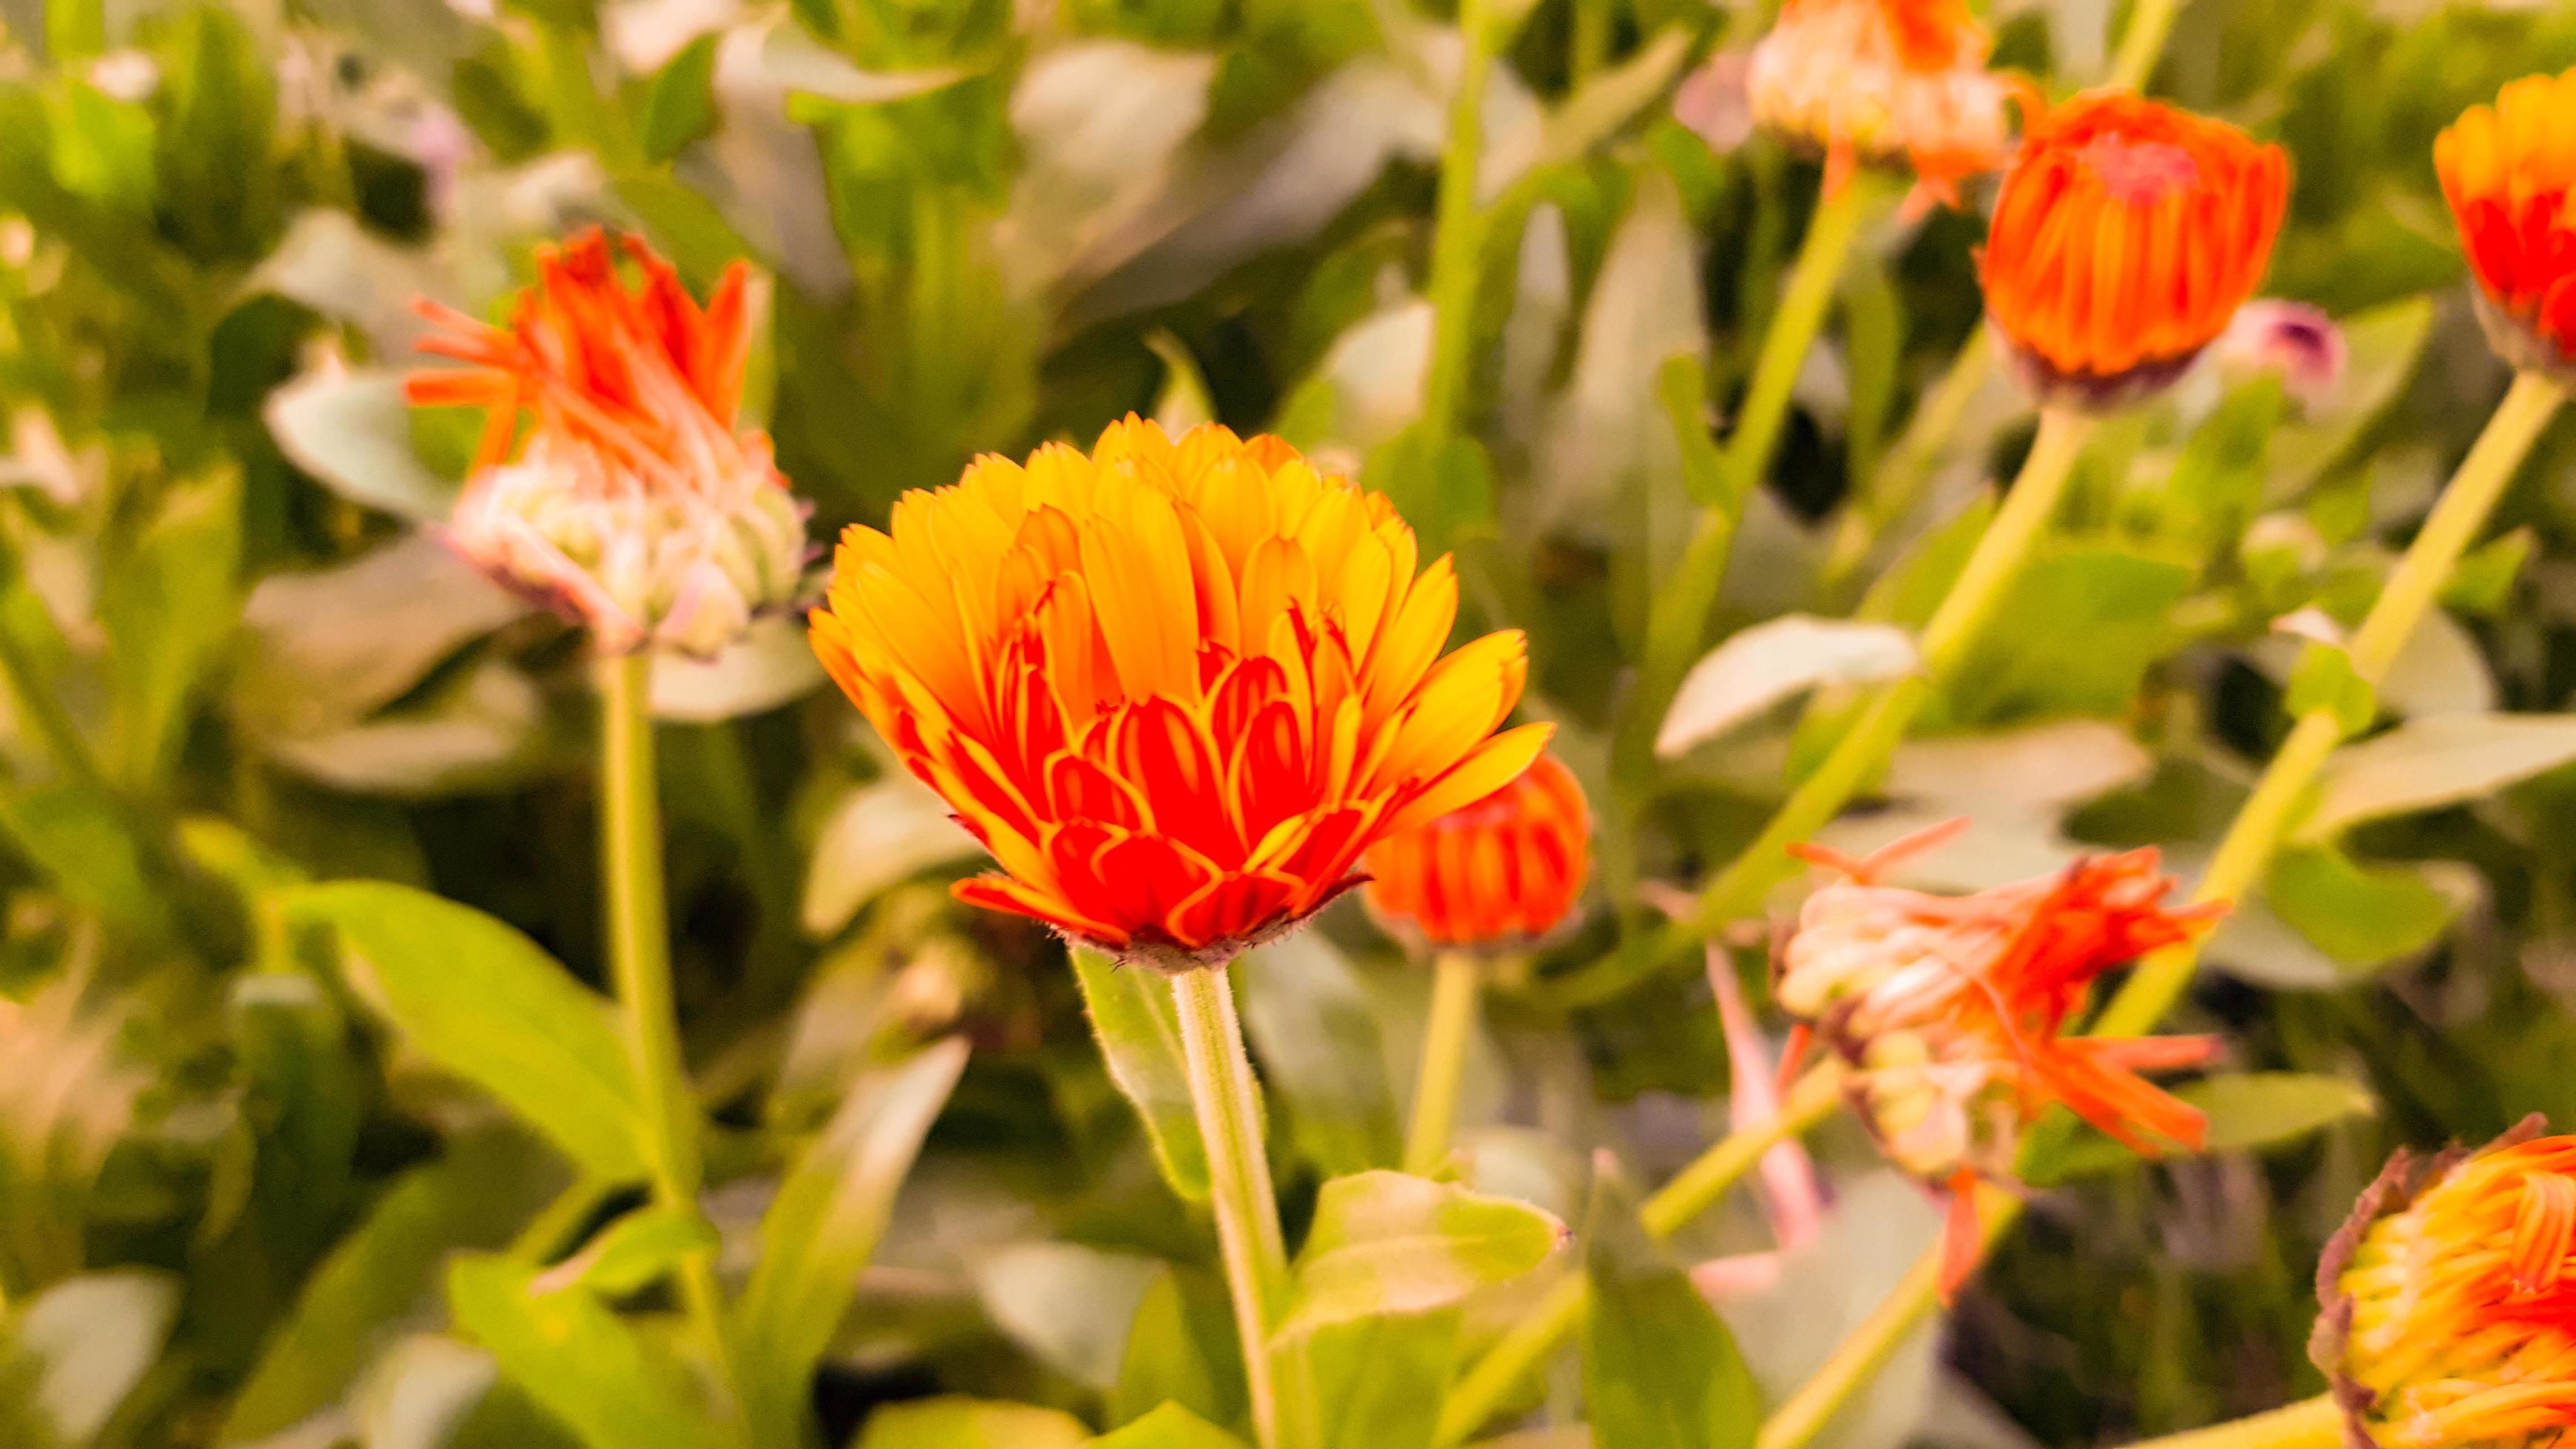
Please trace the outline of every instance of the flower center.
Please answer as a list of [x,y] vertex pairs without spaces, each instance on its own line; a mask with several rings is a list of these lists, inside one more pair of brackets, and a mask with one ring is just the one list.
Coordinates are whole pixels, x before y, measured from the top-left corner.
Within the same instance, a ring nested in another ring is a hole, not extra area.
[[2103,136],[2086,144],[2078,154],[2084,167],[2116,200],[2133,205],[2150,205],[2172,192],[2187,189],[2198,182],[2198,165],[2189,151],[2175,144],[2114,136]]

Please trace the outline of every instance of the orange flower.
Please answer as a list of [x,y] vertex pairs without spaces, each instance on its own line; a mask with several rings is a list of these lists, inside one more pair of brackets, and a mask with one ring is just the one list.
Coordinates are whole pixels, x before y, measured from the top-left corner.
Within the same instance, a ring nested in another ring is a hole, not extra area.
[[1550,755],[1540,755],[1523,774],[1484,799],[1380,841],[1363,856],[1367,905],[1390,927],[1435,947],[1514,947],[1548,934],[1567,915],[1584,883],[1588,867],[1589,815],[1583,792],[1571,772]]
[[1746,83],[1755,120],[1768,128],[1810,142],[1826,151],[1828,191],[1843,185],[1856,162],[1909,162],[1928,194],[1952,202],[1956,180],[2001,167],[2012,153],[2006,101],[2021,88],[1985,67],[1991,40],[1960,0],[1787,0],[1772,31],[1754,47]]
[[2559,76],[2531,76],[2505,85],[2494,106],[2473,106],[2435,140],[2435,168],[2479,286],[2480,314],[2498,351],[2518,367],[2564,367],[2576,342],[2576,212],[2570,212],[2570,193],[2576,183],[2576,69]]
[[2198,1037],[2112,1040],[2060,1036],[2101,972],[2197,934],[2223,912],[2217,905],[2171,910],[2162,904],[2175,882],[2159,872],[2154,849],[2080,860],[2061,872],[1956,898],[1877,884],[1892,863],[1954,835],[1964,820],[1918,834],[1859,862],[1812,846],[1799,852],[1848,878],[1812,893],[1776,967],[1775,996],[1785,1010],[1804,1019],[1852,1068],[1855,1105],[1899,1167],[1951,1188],[1951,1223],[1945,1246],[1943,1289],[1952,1291],[1974,1266],[1980,1243],[1972,1190],[1977,1180],[2007,1178],[2022,1129],[2050,1104],[2062,1104],[2135,1151],[2152,1154],[2167,1142],[2197,1148],[2206,1127],[2201,1113],[2143,1080],[2138,1071],[2191,1065],[2207,1059],[2215,1043]]
[[2003,181],[1981,266],[1989,316],[2042,397],[2105,404],[2137,387],[2162,386],[2223,332],[2264,272],[2286,203],[2289,168],[2279,147],[2257,144],[2237,129],[2117,90],[2079,96],[2031,123],[2020,155]]
[[2482,1150],[2446,1153],[2423,1165],[2401,1150],[2359,1200],[2355,1212],[2321,1259],[2318,1280],[2322,1307],[2310,1354],[2330,1377],[2358,1444],[2413,1449],[2468,1443],[2537,1446],[2576,1426],[2576,1136],[2539,1136],[2546,1123],[2536,1115]]
[[1489,634],[1442,657],[1458,598],[1446,556],[1416,576],[1416,539],[1385,498],[1318,471],[1287,444],[1203,425],[1176,442],[1134,417],[1105,430],[1092,454],[1050,444],[1022,465],[986,456],[952,488],[904,495],[886,532],[856,526],[843,534],[826,607],[812,615],[812,640],[826,667],[916,774],[938,791],[1004,867],[956,888],[962,900],[1034,917],[1105,951],[1170,970],[1217,964],[1301,920],[1355,882],[1351,868],[1370,843],[1486,796],[1525,769],[1550,732],[1537,724],[1492,737],[1518,699],[1527,670],[1519,632]]
[[[538,283],[519,295],[509,327],[494,327],[432,302],[415,304],[436,329],[420,346],[473,366],[414,374],[406,390],[415,405],[470,405],[490,409],[482,446],[447,533],[459,550],[502,582],[539,596],[591,626],[598,648],[615,653],[657,642],[705,656],[738,636],[754,611],[786,604],[808,556],[803,507],[786,492],[765,433],[736,425],[750,335],[749,271],[737,261],[701,310],[671,268],[637,237],[622,240],[642,284],[629,291],[608,238],[596,228],[537,253]],[[525,445],[511,457],[522,413],[535,415]]]

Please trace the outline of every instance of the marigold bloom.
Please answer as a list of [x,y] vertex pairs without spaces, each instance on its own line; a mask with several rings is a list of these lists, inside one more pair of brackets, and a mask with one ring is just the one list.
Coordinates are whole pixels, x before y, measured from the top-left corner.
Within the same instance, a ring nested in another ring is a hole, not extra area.
[[1972,1189],[1977,1180],[2007,1178],[2023,1126],[2058,1103],[2134,1150],[2153,1155],[2164,1143],[2197,1148],[2206,1131],[2203,1114],[2145,1081],[2138,1072],[2206,1061],[2215,1043],[2202,1038],[2098,1039],[2060,1036],[2101,972],[2197,934],[2222,913],[2215,905],[2172,910],[2162,904],[2175,882],[2159,872],[2154,849],[2079,860],[2061,872],[1956,898],[1877,884],[1890,863],[1948,837],[1962,821],[1898,843],[1861,862],[1808,846],[1800,852],[1848,878],[1811,894],[1776,966],[1775,997],[1851,1065],[1854,1104],[1899,1167],[1952,1189],[1952,1222],[1945,1246],[1944,1289],[1953,1289],[1973,1267],[1979,1244]]
[[1590,822],[1585,796],[1572,773],[1552,756],[1540,755],[1523,774],[1483,799],[1378,842],[1362,857],[1368,907],[1391,929],[1436,948],[1513,948],[1545,935],[1564,919],[1583,887],[1588,867]]
[[1822,146],[1827,156],[1829,189],[1840,187],[1857,161],[1910,163],[1930,194],[1951,201],[1956,180],[2002,167],[2012,150],[2006,101],[2018,92],[2014,82],[1985,68],[1991,40],[1960,0],[1785,0],[1773,30],[1753,48],[1747,81],[1753,116],[1763,127]]
[[2568,142],[2576,127],[2576,69],[2558,76],[2532,76],[2506,84],[2494,105],[2473,106],[2435,140],[2434,164],[2479,289],[2480,315],[2497,350],[2517,367],[2565,367],[2576,344],[2576,214],[2570,211],[2570,189],[2576,189],[2576,146]]
[[[588,625],[602,651],[626,652],[652,642],[707,656],[738,636],[755,611],[788,603],[808,555],[803,508],[787,491],[764,432],[738,427],[737,416],[750,341],[749,270],[739,262],[729,269],[702,310],[669,265],[635,237],[616,248],[594,228],[537,255],[538,282],[520,294],[508,327],[495,327],[426,300],[417,308],[436,328],[420,347],[473,365],[412,375],[406,393],[417,405],[471,405],[490,409],[482,447],[447,529],[454,546],[499,581],[538,597]],[[631,291],[618,274],[620,248],[641,277]],[[534,415],[524,446],[511,457],[522,413]]]
[[2323,1307],[2311,1345],[2311,1354],[2332,1380],[2357,1445],[2412,1449],[2459,1444],[2540,1445],[2576,1425],[2576,1136],[2538,1136],[2546,1124],[2536,1115],[2485,1148],[2419,1162],[2401,1150],[2362,1197],[2320,1261],[2318,1284]]
[[2234,127],[2114,90],[2080,95],[2031,123],[2019,156],[2003,182],[1980,266],[1989,315],[2042,397],[2099,403],[2169,381],[2223,330],[2263,276],[2286,203],[2289,165],[2279,147],[2256,143]]
[[1287,444],[1203,425],[1176,442],[1133,416],[1105,430],[1092,454],[1050,444],[1022,464],[982,457],[953,488],[904,495],[886,532],[855,526],[842,536],[826,607],[812,615],[813,644],[829,671],[915,773],[940,793],[1004,868],[958,885],[960,899],[1037,918],[1101,950],[1170,970],[1217,964],[1299,921],[1357,881],[1351,868],[1370,843],[1486,796],[1527,768],[1550,732],[1544,724],[1493,734],[1517,702],[1527,671],[1523,636],[1496,632],[1441,656],[1456,613],[1456,577],[1446,556],[1417,575],[1416,538],[1384,497],[1317,470]]

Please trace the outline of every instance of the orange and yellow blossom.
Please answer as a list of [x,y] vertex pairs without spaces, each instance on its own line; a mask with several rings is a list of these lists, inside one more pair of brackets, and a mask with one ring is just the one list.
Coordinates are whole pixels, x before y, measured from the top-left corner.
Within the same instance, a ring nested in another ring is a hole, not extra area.
[[2206,1130],[2202,1114],[2144,1080],[2139,1071],[2192,1065],[2209,1058],[2215,1043],[2205,1038],[2093,1039],[2060,1035],[2101,972],[2200,933],[2223,912],[2214,905],[2173,910],[2162,904],[2174,886],[2151,849],[2080,860],[2058,873],[1954,898],[1879,884],[1890,864],[1948,837],[1962,822],[1952,822],[1858,861],[1809,846],[1800,853],[1845,877],[1810,895],[1776,965],[1775,998],[1848,1062],[1855,1105],[1897,1166],[1950,1189],[1951,1214],[1942,1263],[1945,1293],[1964,1281],[1981,1251],[1973,1188],[1979,1179],[2007,1179],[2023,1128],[2051,1104],[2061,1104],[2134,1150],[2152,1154],[2168,1143],[2197,1148]]
[[953,487],[904,495],[886,532],[855,526],[842,536],[826,606],[811,617],[813,643],[827,669],[915,773],[940,793],[1003,868],[957,886],[962,900],[1034,917],[1108,953],[1172,971],[1217,964],[1298,922],[1357,881],[1352,867],[1372,842],[1486,796],[1525,770],[1550,734],[1545,724],[1494,734],[1516,704],[1526,675],[1525,642],[1517,630],[1490,634],[1443,655],[1458,604],[1456,578],[1446,556],[1417,573],[1416,537],[1384,497],[1317,470],[1285,442],[1202,425],[1177,441],[1134,417],[1106,429],[1092,453],[1050,444],[1021,464],[985,456]]
[[1586,798],[1570,770],[1550,755],[1541,755],[1521,775],[1486,798],[1377,842],[1363,857],[1366,905],[1390,930],[1435,948],[1512,949],[1545,936],[1564,920],[1581,891],[1588,872],[1590,821]]
[[[737,638],[755,613],[790,601],[809,555],[804,507],[787,492],[765,433],[737,421],[752,328],[749,269],[737,261],[701,309],[670,266],[637,237],[612,241],[596,227],[536,254],[538,281],[520,294],[505,328],[430,302],[416,304],[434,328],[420,348],[471,364],[411,375],[405,389],[414,405],[465,405],[489,410],[482,446],[445,533],[459,551],[502,583],[537,597],[590,627],[597,648],[619,654],[655,643],[704,657]],[[631,290],[619,273],[621,250],[641,279]],[[522,415],[534,418],[523,445],[517,442]]]
[[2546,1125],[2537,1115],[2485,1148],[2420,1162],[2401,1150],[2359,1200],[2355,1212],[2321,1258],[2318,1281],[2322,1306],[2311,1354],[2332,1381],[2355,1444],[2404,1449],[2470,1444],[2537,1446],[2576,1426],[2576,1136],[2540,1136]]
[[1773,29],[1754,47],[1746,80],[1752,115],[1765,128],[1820,146],[1827,156],[1827,191],[1839,190],[1859,162],[1908,163],[1930,196],[1953,203],[1958,180],[2002,167],[2013,151],[2007,103],[2027,88],[1985,67],[1991,40],[1960,0],[1785,0]]
[[2279,147],[2257,143],[2236,128],[2118,90],[2080,94],[2033,121],[2001,189],[1980,264],[1989,318],[2034,391],[2046,402],[2108,405],[2170,381],[2222,332],[2263,276],[2286,206],[2289,164]]
[[2507,84],[2493,105],[2473,106],[2435,140],[2434,164],[2478,287],[2481,317],[2498,351],[2517,367],[2565,370],[2576,342],[2576,208],[2570,207],[2576,179],[2576,69],[2557,76],[2530,76]]

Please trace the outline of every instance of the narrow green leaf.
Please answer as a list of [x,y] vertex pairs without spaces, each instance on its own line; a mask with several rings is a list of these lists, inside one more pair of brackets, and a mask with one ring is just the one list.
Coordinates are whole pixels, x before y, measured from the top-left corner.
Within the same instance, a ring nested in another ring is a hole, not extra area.
[[109,639],[114,694],[112,752],[105,767],[127,789],[148,789],[167,771],[176,750],[187,703],[238,617],[241,595],[235,579],[240,550],[241,490],[237,474],[227,472],[173,489],[160,512],[101,576],[97,612]]
[[1075,1418],[1058,1410],[1026,1405],[989,1402],[960,1397],[948,1397],[888,1406],[877,1411],[868,1421],[855,1449],[1079,1449],[1091,1440],[1087,1429]]
[[545,1273],[540,1281],[543,1292],[575,1284],[611,1298],[633,1293],[665,1276],[690,1255],[718,1247],[717,1231],[698,1212],[653,1206],[624,1215],[597,1234],[584,1248]]
[[2286,849],[2275,860],[2264,882],[2263,897],[2276,914],[2339,964],[2361,970],[2421,951],[2439,939],[2458,914],[2457,904],[2413,868],[2402,865],[2367,865],[2330,846],[2305,846]]
[[[2213,1076],[2181,1087],[2174,1094],[2208,1115],[2207,1152],[2260,1150],[2290,1142],[2345,1118],[2374,1113],[2376,1101],[2365,1088],[2336,1076],[2274,1072]],[[2037,1187],[2134,1166],[2146,1160],[2104,1135],[2088,1130],[2066,1139],[2062,1147],[2030,1162],[2025,1178]]]
[[641,144],[648,161],[665,161],[713,131],[718,119],[712,83],[722,31],[711,31],[690,42],[651,79],[644,103],[640,127]]
[[2342,732],[2348,736],[2367,728],[2378,712],[2377,691],[2360,677],[2348,651],[2342,647],[2312,641],[2305,647],[2287,685],[2284,702],[2287,712],[2296,717],[2321,709],[2332,711]]
[[636,1331],[585,1288],[541,1291],[533,1268],[509,1257],[473,1253],[452,1260],[447,1277],[451,1310],[459,1328],[490,1351],[505,1373],[592,1449],[665,1449],[676,1444],[718,1446],[741,1443],[739,1435],[729,1435],[681,1389],[686,1374],[652,1350]]
[[1232,971],[1241,992],[1244,1022],[1272,1100],[1286,1120],[1286,1134],[1296,1149],[1329,1175],[1356,1173],[1392,1164],[1402,1155],[1397,1115],[1373,1007],[1344,957],[1317,932],[1304,932],[1256,950]]
[[1166,1402],[1155,1410],[1119,1429],[1089,1441],[1091,1449],[1246,1449],[1244,1441],[1193,1413],[1178,1403]]
[[1740,515],[1744,492],[1726,465],[1711,429],[1706,365],[1698,354],[1686,352],[1667,357],[1657,372],[1656,393],[1679,450],[1684,485],[1692,501],[1704,507],[1721,507],[1730,517]]
[[2435,716],[2411,721],[2336,752],[2321,772],[2316,806],[2297,831],[2300,839],[2323,840],[2361,821],[2426,810],[2484,797],[2505,785],[2576,761],[2576,714],[2467,714]]
[[738,1356],[750,1377],[745,1389],[754,1433],[761,1443],[794,1443],[803,1435],[810,1378],[856,1292],[856,1278],[876,1248],[902,1181],[965,1066],[969,1050],[964,1040],[950,1037],[897,1066],[855,1082],[822,1135],[791,1167],[760,1226],[760,1261],[736,1308]]
[[1322,1189],[1308,1236],[1295,1265],[1296,1290],[1289,1315],[1279,1330],[1283,1336],[1309,1334],[1324,1326],[1375,1316],[1417,1314],[1454,1305],[1478,1288],[1512,1279],[1540,1265],[1566,1240],[1565,1226],[1543,1211],[1515,1200],[1475,1193],[1457,1185],[1381,1170],[1329,1180]]
[[489,1092],[556,1143],[591,1175],[611,1182],[639,1179],[644,1171],[635,1136],[641,1113],[638,1092],[607,1001],[582,986],[522,933],[491,917],[429,893],[384,882],[341,882],[298,889],[283,896],[289,919],[337,927],[347,947],[346,968],[353,984],[426,1057]]
[[94,910],[121,928],[149,937],[166,938],[173,929],[167,903],[150,883],[131,817],[107,794],[75,784],[66,783],[0,793],[0,830],[40,873],[71,901]]
[[1163,1178],[1185,1201],[1206,1201],[1210,1193],[1209,1170],[1190,1095],[1176,1009],[1166,982],[1152,971],[1121,966],[1097,952],[1077,946],[1070,952],[1092,1026],[1111,1079],[1139,1112]]
[[1687,1278],[1645,1234],[1637,1218],[1635,1194],[1605,1153],[1598,1168],[1591,1206],[1587,1268],[1591,1281],[1582,1334],[1583,1377],[1590,1420],[1598,1442],[1626,1449],[1750,1449],[1762,1414],[1756,1387],[1730,1333]]

